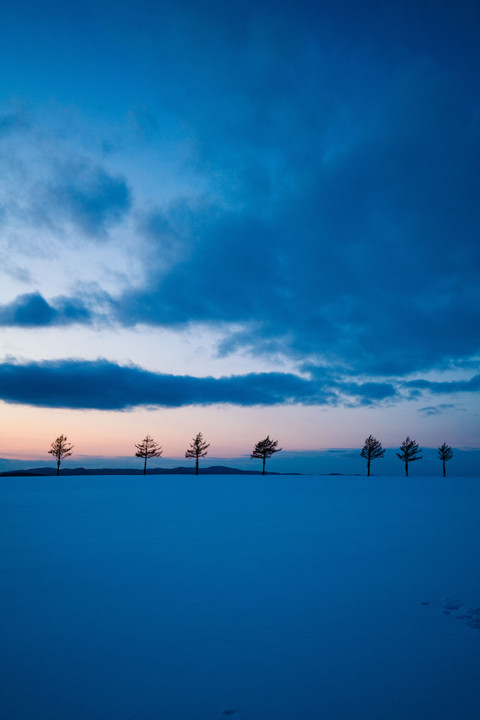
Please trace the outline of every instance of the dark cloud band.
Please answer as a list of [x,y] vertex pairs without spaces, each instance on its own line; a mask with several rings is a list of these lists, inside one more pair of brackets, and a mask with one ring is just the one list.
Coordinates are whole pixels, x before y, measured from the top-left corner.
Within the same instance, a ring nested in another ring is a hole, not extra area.
[[101,360],[91,362],[71,360],[25,364],[4,363],[0,365],[0,398],[7,402],[49,407],[115,410],[122,410],[137,406],[181,407],[186,405],[227,403],[244,406],[271,405],[282,403],[324,403],[330,401],[333,395],[321,392],[315,384],[293,374],[273,373],[250,374],[217,378],[209,377],[202,378],[153,373],[134,366],[121,366]]
[[464,381],[448,382],[431,382],[421,379],[404,383],[369,382],[357,383],[348,378],[342,380],[330,370],[324,370],[307,378],[290,373],[254,373],[216,378],[154,373],[137,366],[122,366],[106,360],[87,361],[63,360],[26,363],[5,362],[0,364],[0,399],[8,403],[25,404],[35,406],[80,409],[123,410],[135,407],[178,407],[196,405],[231,404],[241,406],[269,406],[278,404],[333,405],[343,404],[368,406],[396,402],[408,395],[416,399],[426,394],[444,394],[480,391],[480,374]]
[[347,397],[350,404],[371,405],[396,397],[397,389],[386,383],[342,383],[326,375],[324,379],[306,378],[290,373],[254,373],[216,378],[166,374],[150,372],[136,366],[123,366],[107,361],[60,360],[23,364],[13,362],[0,364],[0,398],[5,402],[47,407],[112,410],[122,410],[138,406],[150,407],[177,407],[193,405],[231,404],[241,406],[267,406],[292,403],[326,405],[337,405]]

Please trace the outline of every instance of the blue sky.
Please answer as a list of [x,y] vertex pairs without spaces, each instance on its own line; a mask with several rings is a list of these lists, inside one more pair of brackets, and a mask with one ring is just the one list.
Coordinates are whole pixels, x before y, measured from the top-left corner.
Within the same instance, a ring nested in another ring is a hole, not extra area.
[[116,455],[149,432],[165,444],[165,456],[179,456],[197,431],[208,429],[213,454],[239,456],[268,433],[292,452],[358,447],[371,432],[389,446],[399,445],[408,433],[429,448],[446,441],[458,448],[479,448],[479,348],[480,100],[478,86],[480,11],[474,2],[329,3],[283,2],[115,2],[39,3],[4,2],[0,11],[0,163],[0,322],[3,338],[0,365],[0,412],[6,457],[25,457],[25,435],[30,434],[29,456],[42,457],[54,436],[66,431],[84,455]]

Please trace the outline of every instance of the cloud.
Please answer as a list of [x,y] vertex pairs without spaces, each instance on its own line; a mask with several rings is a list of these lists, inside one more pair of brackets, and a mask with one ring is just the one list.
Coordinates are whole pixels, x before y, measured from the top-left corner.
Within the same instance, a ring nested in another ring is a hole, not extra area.
[[[230,404],[248,407],[295,403],[307,405],[332,406],[347,405],[351,407],[392,405],[408,399],[417,401],[428,394],[449,394],[480,391],[480,374],[463,381],[434,382],[421,379],[405,382],[353,381],[349,373],[341,374],[331,368],[306,365],[302,376],[291,373],[268,372],[218,377],[201,377],[150,372],[136,365],[123,366],[106,360],[87,361],[74,359],[20,363],[13,361],[0,364],[0,399],[7,402],[52,407],[85,408],[122,410],[138,406],[149,407],[180,407],[190,405]],[[88,312],[81,308],[58,305],[56,310],[41,298],[34,298],[33,303],[26,303],[25,317],[17,317],[17,323],[33,327],[64,323],[68,312],[79,315],[78,323],[84,319],[82,313]],[[418,412],[428,416],[458,409],[453,402],[421,407]]]
[[278,373],[253,374],[218,378],[201,378],[152,373],[135,366],[127,367],[101,360],[92,362],[71,360],[36,363],[24,365],[6,363],[0,364],[0,396],[4,401],[51,407],[87,408],[119,410],[141,405],[146,406],[178,407],[186,405],[228,403],[246,406],[296,402],[324,402],[328,399],[315,385],[295,375]]
[[450,394],[464,392],[480,392],[480,373],[467,380],[447,381],[435,382],[422,379],[409,381],[405,383],[405,387],[424,392],[428,392],[432,394]]
[[[148,177],[178,180],[179,165],[166,167],[164,161],[172,145],[182,148],[181,170],[190,188],[199,177],[203,186],[193,202],[179,195],[168,207],[149,189],[134,208],[138,223],[139,258],[144,259],[145,282],[116,293],[112,308],[119,323],[171,326],[200,323],[233,328],[219,350],[226,353],[241,347],[255,355],[281,353],[303,362],[308,358],[356,379],[356,384],[340,382],[333,394],[352,392],[359,402],[384,401],[396,397],[394,379],[462,362],[480,352],[480,338],[472,329],[480,326],[480,247],[477,236],[480,219],[480,133],[475,70],[480,61],[474,10],[439,4],[432,24],[431,7],[408,3],[336,3],[331,8],[308,3],[276,5],[270,2],[228,4],[210,1],[200,9],[184,1],[169,12],[149,12],[147,29],[142,3],[110,18],[116,30],[106,35],[104,43],[93,43],[86,68],[120,76],[130,103],[125,115],[149,144]],[[135,166],[132,149],[117,147],[116,167],[125,160],[125,177],[110,171],[98,160],[81,160],[69,144],[69,154],[48,165],[46,189],[43,196],[45,217],[61,231],[66,223],[100,240],[115,223],[126,222],[133,201],[130,186],[145,170],[142,157]],[[107,45],[129,35],[131,26],[138,27],[148,52],[148,66],[130,62],[128,44]],[[161,103],[144,104],[134,68],[142,68],[142,78],[157,78]],[[361,377],[386,378],[372,387],[364,386]],[[116,108],[122,106],[123,95],[105,97]],[[90,25],[100,36],[103,20]],[[63,37],[54,24],[50,36]],[[426,390],[410,384],[411,394]]]
[[333,385],[339,388],[342,394],[354,396],[361,405],[373,405],[386,400],[399,399],[399,393],[396,387],[392,383],[376,382],[353,383],[345,381],[341,383],[334,383]]
[[[137,406],[179,407],[189,405],[233,404],[243,406],[270,405],[294,403],[326,405],[333,405],[341,402],[342,390],[340,383],[323,383],[288,373],[254,373],[216,378],[185,376],[149,372],[137,366],[122,366],[106,361],[59,360],[24,364],[9,362],[0,364],[0,398],[6,402],[51,407],[123,410]],[[368,389],[372,395],[370,402],[378,398],[382,399],[391,395],[383,386],[376,390],[374,382],[356,387],[349,383],[347,389],[350,396],[357,395],[358,403],[365,404]]]
[[78,300],[63,298],[57,298],[54,305],[50,304],[38,293],[30,293],[18,296],[13,302],[0,307],[0,326],[35,327],[81,323],[88,323],[91,318],[89,310]]
[[99,237],[103,236],[108,228],[122,219],[131,207],[131,200],[129,188],[124,178],[111,175],[104,168],[87,163],[73,162],[58,168],[55,177],[45,191],[44,201],[55,216],[64,218],[72,222],[88,235]]
[[158,135],[159,130],[158,123],[153,113],[146,108],[142,107],[134,107],[129,114],[129,121],[135,134],[136,134],[141,141],[148,143]]
[[65,130],[65,126],[71,119],[65,117],[65,111],[58,108],[57,125],[46,122],[41,109],[35,109],[28,118],[22,112],[0,114],[0,147],[3,171],[0,181],[0,210],[10,254],[26,249],[32,255],[47,251],[54,246],[80,245],[85,239],[100,240],[106,238],[110,229],[128,218],[132,203],[130,186],[124,176],[107,168],[104,157],[88,143],[77,137],[79,130],[74,125]]
[[29,128],[29,123],[25,114],[23,111],[12,111],[8,112],[0,113],[0,138],[2,138],[16,132],[25,130]]
[[[346,95],[323,106],[316,96],[306,98],[311,115],[301,115],[300,98],[286,114],[281,113],[281,92],[267,90],[258,79],[253,89],[241,88],[245,125],[218,137],[218,128],[227,124],[231,109],[220,108],[214,129],[200,119],[196,127],[203,152],[199,161],[208,177],[221,179],[223,197],[212,203],[212,198],[157,212],[157,226],[170,229],[169,241],[180,249],[167,273],[160,257],[166,239],[149,234],[152,243],[157,243],[159,260],[152,259],[144,289],[129,291],[118,299],[116,310],[120,322],[171,325],[190,323],[233,323],[242,328],[222,346],[223,352],[246,346],[254,354],[281,352],[301,358],[312,355],[368,375],[401,376],[479,353],[480,341],[471,328],[480,326],[479,246],[475,230],[480,224],[478,167],[480,155],[474,102],[466,81],[459,84],[442,63],[415,58],[396,69],[388,81],[379,77],[384,93],[369,95],[369,112],[356,127],[339,125],[335,137],[332,128],[341,113],[355,115],[356,99]],[[267,113],[268,138],[260,128],[251,138],[257,118],[253,109]],[[303,64],[305,56],[296,47],[292,58],[293,68]],[[315,80],[315,71],[306,66],[301,86]],[[283,126],[266,110],[270,101],[282,119]],[[368,74],[370,58],[364,57],[358,71]],[[287,94],[294,96],[287,79]],[[324,124],[316,122],[323,113]]]
[[457,408],[456,404],[448,403],[444,403],[436,406],[429,406],[418,409],[418,412],[426,416],[430,416],[437,415],[444,413]]

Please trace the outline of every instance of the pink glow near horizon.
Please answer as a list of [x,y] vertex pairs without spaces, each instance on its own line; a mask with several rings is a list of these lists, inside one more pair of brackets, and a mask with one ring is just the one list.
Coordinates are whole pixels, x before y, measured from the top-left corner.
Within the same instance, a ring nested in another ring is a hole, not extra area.
[[267,408],[201,407],[180,408],[173,410],[136,410],[129,412],[85,411],[44,409],[2,404],[0,408],[3,428],[0,457],[24,459],[47,459],[50,443],[62,432],[74,444],[77,456],[128,457],[130,452],[134,453],[134,444],[147,434],[151,434],[162,446],[164,458],[182,458],[193,436],[200,430],[210,444],[209,455],[220,458],[237,457],[249,454],[255,442],[267,435],[278,440],[285,450],[298,451],[318,451],[330,448],[357,448],[371,432],[380,439],[385,447],[396,447],[407,434],[414,436],[423,447],[436,447],[444,441],[455,447],[478,447],[478,438],[472,436],[468,413],[457,413],[455,425],[447,416],[422,417],[415,409],[414,405],[379,409],[373,415],[369,409],[357,408],[321,408],[310,406],[283,406]]

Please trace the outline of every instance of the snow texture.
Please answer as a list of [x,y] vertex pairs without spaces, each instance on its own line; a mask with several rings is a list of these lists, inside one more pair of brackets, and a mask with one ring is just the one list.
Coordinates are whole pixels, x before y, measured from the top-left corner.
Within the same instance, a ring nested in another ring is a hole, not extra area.
[[480,709],[478,673],[480,667],[479,478],[463,478],[172,476],[5,478],[0,479],[1,544],[0,571],[2,589],[0,682],[4,717],[13,720],[214,720],[229,716],[244,720],[328,719],[341,720],[478,720]]

